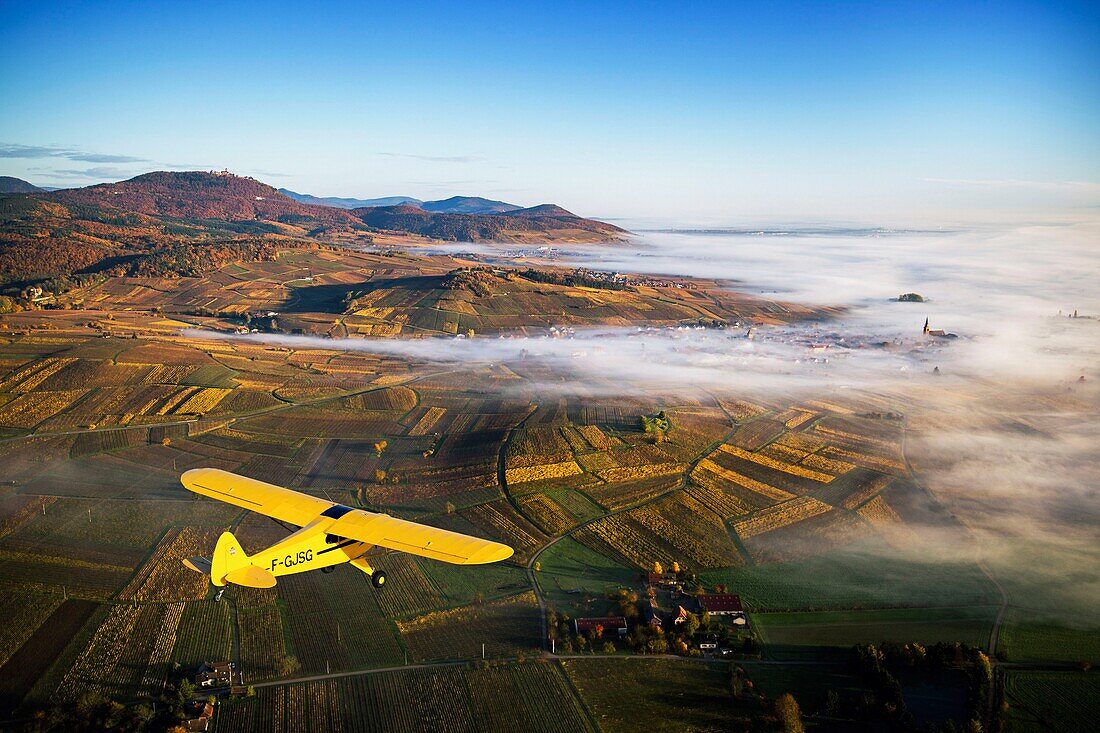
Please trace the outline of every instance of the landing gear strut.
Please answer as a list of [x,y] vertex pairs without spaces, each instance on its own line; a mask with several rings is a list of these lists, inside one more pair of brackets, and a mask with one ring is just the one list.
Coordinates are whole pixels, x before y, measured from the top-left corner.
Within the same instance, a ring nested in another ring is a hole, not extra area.
[[386,575],[384,571],[380,570],[376,570],[371,575],[371,582],[374,588],[381,588],[386,581]]

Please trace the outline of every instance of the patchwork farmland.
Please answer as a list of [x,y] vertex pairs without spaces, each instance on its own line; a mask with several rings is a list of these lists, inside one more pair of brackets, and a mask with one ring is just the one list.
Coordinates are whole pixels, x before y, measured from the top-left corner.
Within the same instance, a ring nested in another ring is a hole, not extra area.
[[[0,696],[7,718],[92,695],[155,700],[207,662],[232,662],[256,695],[224,701],[217,729],[284,727],[307,716],[347,730],[369,724],[403,730],[522,725],[541,730],[626,729],[621,710],[669,711],[684,695],[699,702],[685,726],[715,727],[721,718],[704,709],[728,697],[729,663],[715,658],[720,648],[741,662],[828,661],[855,642],[962,642],[982,648],[996,632],[1009,659],[1034,660],[1037,634],[1067,640],[1048,662],[1079,662],[1075,630],[1033,624],[1025,612],[997,627],[1000,593],[985,571],[971,562],[926,563],[919,550],[922,532],[962,538],[966,531],[910,471],[904,451],[905,424],[856,399],[761,401],[751,395],[579,396],[554,388],[546,366],[533,359],[459,366],[332,348],[202,338],[187,328],[230,329],[250,310],[279,308],[282,328],[332,335],[542,328],[481,295],[439,287],[453,263],[352,254],[354,269],[321,251],[278,262],[244,264],[207,283],[141,281],[126,289],[109,280],[72,293],[93,311],[60,311],[47,330],[40,311],[6,316],[0,329],[0,557],[0,607],[11,621],[0,633]],[[379,551],[370,560],[390,576],[381,592],[356,568],[284,578],[270,591],[231,587],[219,596],[180,559],[209,553],[221,532],[231,527],[249,552],[285,537],[286,527],[183,490],[178,475],[199,465],[221,468],[327,499],[508,543],[517,553],[500,565],[468,568]],[[649,295],[548,293],[524,296],[550,310],[568,296],[573,320],[631,318]],[[739,594],[748,623],[708,614],[698,597]],[[626,617],[628,634],[580,632],[569,619]],[[686,292],[657,320],[690,318],[703,303]],[[411,709],[396,702],[406,688],[455,700]],[[508,700],[554,696],[553,714],[538,704],[504,705],[486,689],[515,690]],[[642,417],[662,413],[669,426],[657,434],[644,430]],[[428,286],[408,279],[413,267],[439,267]],[[146,310],[160,287],[170,294],[156,318]],[[304,267],[315,273],[309,287],[285,286]],[[679,655],[679,661],[634,659],[639,653]],[[679,624],[705,618],[706,628],[688,633]],[[1021,686],[1017,695],[1035,709],[1035,697]]]

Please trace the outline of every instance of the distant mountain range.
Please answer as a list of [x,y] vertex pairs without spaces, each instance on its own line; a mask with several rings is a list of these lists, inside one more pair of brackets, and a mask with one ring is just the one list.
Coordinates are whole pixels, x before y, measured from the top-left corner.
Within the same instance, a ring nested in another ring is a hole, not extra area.
[[302,202],[249,177],[207,172],[153,172],[120,182],[46,192],[18,179],[2,179],[3,185],[20,191],[0,194],[0,282],[25,282],[96,272],[161,276],[192,275],[236,259],[272,258],[279,247],[352,243],[409,235],[450,241],[555,242],[594,242],[620,240],[627,232],[613,225],[581,217],[551,203],[528,208],[474,197],[457,197],[437,202],[346,208]]
[[322,205],[345,209],[379,206],[390,206],[408,203],[419,205],[425,202],[412,197],[397,196],[369,199],[362,199],[335,197],[319,197],[308,194],[298,193],[285,188],[279,188],[278,192],[301,203],[313,205]]
[[473,196],[456,196],[441,200],[427,201],[405,196],[394,196],[370,199],[363,199],[332,197],[319,197],[294,192],[280,187],[279,192],[301,203],[316,205],[323,205],[346,209],[352,209],[370,207],[385,207],[409,204],[433,213],[490,214],[504,213],[521,209],[519,205]]

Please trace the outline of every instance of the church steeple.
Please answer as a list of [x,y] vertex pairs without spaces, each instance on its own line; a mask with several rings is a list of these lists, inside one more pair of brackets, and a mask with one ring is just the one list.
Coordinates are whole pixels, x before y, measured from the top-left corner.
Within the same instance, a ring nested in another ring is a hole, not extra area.
[[922,333],[926,335],[929,333],[929,318],[926,317],[926,320],[924,324]]

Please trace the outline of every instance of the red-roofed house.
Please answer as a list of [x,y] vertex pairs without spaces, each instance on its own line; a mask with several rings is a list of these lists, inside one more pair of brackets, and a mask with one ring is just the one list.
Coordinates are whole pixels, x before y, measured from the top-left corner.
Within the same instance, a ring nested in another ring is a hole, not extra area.
[[604,635],[615,633],[621,636],[627,634],[627,625],[625,617],[619,616],[614,617],[606,617],[578,618],[574,620],[575,629],[578,634],[582,634],[590,632],[594,630],[596,626],[602,626]]
[[704,594],[698,597],[700,607],[712,615],[730,616],[735,624],[744,624],[748,622],[739,596],[734,594],[723,594]]

